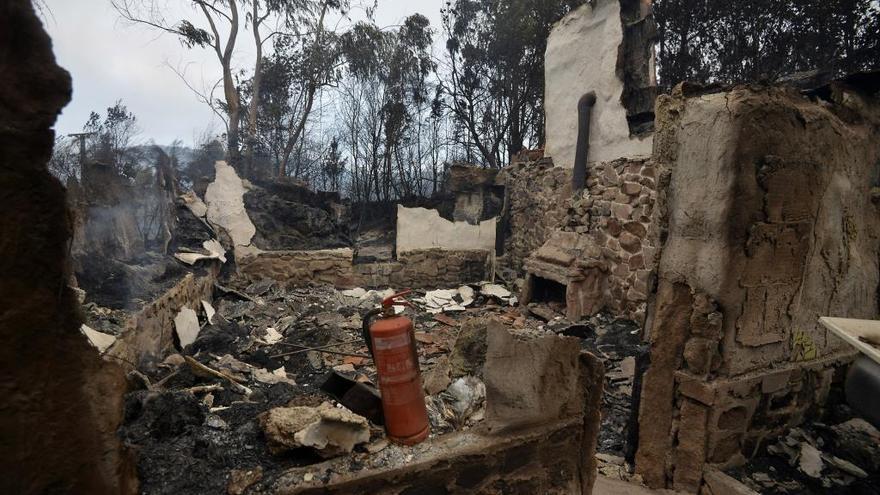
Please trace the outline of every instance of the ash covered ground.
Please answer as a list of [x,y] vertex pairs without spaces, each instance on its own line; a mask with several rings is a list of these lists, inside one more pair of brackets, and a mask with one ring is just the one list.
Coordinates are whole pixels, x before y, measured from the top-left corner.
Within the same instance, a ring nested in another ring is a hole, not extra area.
[[[148,363],[130,377],[134,390],[127,394],[124,425],[118,434],[135,453],[142,494],[222,493],[269,487],[286,469],[319,463],[325,459],[312,448],[299,448],[272,454],[259,419],[268,409],[285,406],[315,406],[337,402],[319,388],[332,371],[362,383],[376,383],[375,370],[361,336],[361,314],[374,307],[388,293],[361,290],[339,291],[326,285],[292,289],[270,281],[249,284],[234,280],[215,292],[215,314],[209,324],[205,314],[198,315],[201,328],[196,341],[160,362]],[[582,338],[582,346],[605,360],[607,374],[598,452],[611,458],[624,455],[629,420],[634,356],[639,352],[640,329],[635,324],[600,315],[576,324],[565,320],[550,307],[519,308],[512,297],[497,286],[485,296],[475,284],[471,301],[463,300],[458,290],[415,292],[411,298],[418,307],[406,311],[414,321],[421,368],[426,389],[432,436],[472,427],[482,419],[485,390],[480,390],[481,354],[485,354],[485,336],[474,330],[485,317],[495,317],[515,327]],[[410,458],[414,448],[389,444],[380,425],[370,423],[370,440],[355,447],[342,466],[354,472],[395,457]],[[209,375],[187,357],[229,378]],[[104,313],[91,309],[92,324],[99,326]],[[444,306],[456,306],[454,311],[437,312]],[[330,478],[334,473],[321,472],[315,475]]]

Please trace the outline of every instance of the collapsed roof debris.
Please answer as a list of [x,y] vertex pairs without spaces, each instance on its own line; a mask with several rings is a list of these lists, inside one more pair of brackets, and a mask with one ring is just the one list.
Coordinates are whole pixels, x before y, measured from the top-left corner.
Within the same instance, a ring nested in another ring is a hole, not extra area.
[[[196,487],[203,491],[234,490],[242,481],[237,473],[258,472],[249,486],[271,487],[291,467],[317,463],[323,458],[351,455],[350,467],[388,448],[380,425],[332,400],[344,402],[353,396],[342,389],[376,384],[376,371],[360,333],[360,314],[376,305],[389,291],[339,290],[326,286],[289,289],[270,281],[253,283],[238,279],[216,295],[214,306],[213,322],[208,321],[208,311],[182,311],[197,318],[194,328],[202,327],[192,342],[181,340],[183,359],[172,357],[157,365],[151,363],[140,369],[151,385],[126,396],[126,422],[120,431],[128,446],[138,449],[141,489],[151,493],[181,493]],[[509,354],[501,348],[486,356],[487,315],[499,319],[495,332],[507,332],[500,321],[512,326],[516,320],[529,337],[558,335],[556,329],[537,330],[543,322],[522,317],[509,303],[510,292],[498,285],[483,284],[486,294],[468,285],[441,293],[472,298],[467,307],[440,321],[423,309],[407,310],[415,319],[420,365],[427,376],[441,377],[426,380],[432,437],[475,428],[486,420],[487,385],[483,377],[497,353]],[[547,414],[543,398],[532,404],[506,403],[514,415],[490,416],[500,425],[527,414]],[[516,392],[519,381],[503,371],[489,382],[503,395]],[[467,343],[470,334],[482,335],[482,353]],[[321,390],[334,379],[336,392],[326,396]],[[404,448],[393,447],[401,459],[414,456]],[[411,300],[428,302],[431,290]],[[206,457],[195,453],[206,449],[219,455]],[[532,351],[535,358],[555,353]],[[567,393],[554,400],[568,404]],[[348,402],[357,409],[365,401]],[[232,473],[228,479],[217,472]]]

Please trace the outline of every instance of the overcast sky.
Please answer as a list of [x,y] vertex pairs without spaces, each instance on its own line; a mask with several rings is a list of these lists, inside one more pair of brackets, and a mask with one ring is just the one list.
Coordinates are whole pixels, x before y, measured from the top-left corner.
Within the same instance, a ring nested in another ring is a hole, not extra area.
[[[223,125],[166,64],[186,69],[189,82],[200,89],[204,81],[212,83],[220,77],[219,63],[211,52],[201,49],[185,49],[173,35],[161,34],[146,27],[131,25],[120,19],[108,0],[44,0],[49,10],[44,17],[44,23],[53,40],[55,54],[59,64],[71,73],[73,80],[73,97],[56,124],[58,134],[79,132],[92,110],[102,113],[119,98],[137,116],[143,142],[152,138],[157,144],[169,144],[175,139],[181,139],[189,145],[207,130],[222,132]],[[440,10],[445,0],[380,0],[375,19],[379,26],[397,25],[407,16],[417,12],[427,16],[436,32],[440,27]],[[168,19],[194,18],[188,0],[156,0],[169,12]],[[236,60],[244,66],[252,66],[252,39],[243,32],[238,41],[243,49]],[[363,18],[362,11],[352,9],[352,18]]]

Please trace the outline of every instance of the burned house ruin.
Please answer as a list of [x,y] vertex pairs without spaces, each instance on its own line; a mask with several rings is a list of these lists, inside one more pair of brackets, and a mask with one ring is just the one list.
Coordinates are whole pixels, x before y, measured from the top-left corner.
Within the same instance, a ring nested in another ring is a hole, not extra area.
[[[159,163],[147,198],[98,161],[64,187],[46,171],[55,117],[70,98],[70,77],[55,61],[50,42],[28,0],[14,0],[0,8],[0,80],[0,162],[4,163],[0,324],[4,342],[3,486],[8,493],[409,493],[648,493],[664,489],[703,494],[877,489],[876,428],[843,404],[845,375],[860,351],[818,322],[824,316],[870,320],[880,319],[880,76],[862,73],[805,88],[781,84],[710,86],[681,83],[663,95],[654,77],[654,25],[649,2],[597,0],[576,8],[553,27],[545,55],[546,147],[517,153],[499,170],[456,163],[449,167],[441,193],[425,202],[356,206],[338,194],[317,192],[293,180],[251,181],[222,159],[194,190],[180,190],[169,166]],[[391,294],[411,288],[409,309],[432,435],[416,446],[395,445],[385,437],[373,346],[362,338],[363,317]],[[757,460],[774,455],[785,460],[774,482]],[[385,212],[373,226],[353,220],[357,207]],[[150,203],[150,218],[138,207]]]

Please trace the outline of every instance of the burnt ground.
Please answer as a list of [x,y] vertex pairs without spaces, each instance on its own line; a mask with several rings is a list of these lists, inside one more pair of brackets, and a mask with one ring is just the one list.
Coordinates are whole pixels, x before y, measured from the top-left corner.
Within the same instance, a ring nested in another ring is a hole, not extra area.
[[[141,371],[149,380],[134,379],[138,389],[126,395],[125,422],[119,433],[125,444],[135,452],[142,494],[226,493],[232,471],[261,470],[261,486],[269,486],[284,470],[323,461],[313,452],[305,449],[272,456],[256,418],[271,407],[291,405],[315,406],[332,399],[318,389],[330,369],[360,381],[375,382],[375,373],[360,336],[360,314],[378,302],[382,293],[369,294],[363,298],[350,297],[326,285],[289,290],[269,281],[241,286],[229,281],[241,295],[216,293],[215,305],[217,312],[212,325],[205,322],[196,342],[180,351],[201,363],[239,378],[252,391],[249,396],[225,381],[201,376],[177,356],[144,367]],[[435,316],[423,311],[413,312],[422,370],[426,376],[438,360],[452,351],[461,325],[470,319],[493,315],[514,325],[580,337],[584,347],[605,360],[607,374],[599,452],[617,456],[624,453],[632,380],[624,362],[638,352],[640,328],[633,323],[600,315],[576,325],[554,316],[548,322],[480,294],[466,311]],[[257,369],[276,370],[282,366],[292,383],[261,383],[251,373]],[[432,431],[438,434],[471,424],[479,419],[456,422],[431,412]],[[349,457],[348,469],[362,469],[366,457],[377,455],[360,445]],[[280,341],[267,344],[268,327],[278,330]],[[309,349],[334,344],[330,349],[350,355],[328,354]],[[381,426],[372,426],[372,442],[380,442],[383,436]],[[445,400],[443,393],[430,398],[436,402]]]
[[[756,456],[743,466],[731,469],[727,473],[762,494],[775,495],[803,494],[808,495],[859,495],[880,494],[880,432],[857,417],[844,401],[844,396],[840,384],[836,384],[832,390],[824,415],[815,421],[805,423],[789,430],[776,441],[762,446]],[[801,464],[801,450],[806,444],[822,453],[821,471],[812,476],[807,474]]]

